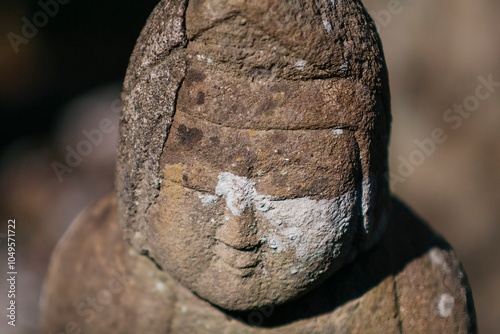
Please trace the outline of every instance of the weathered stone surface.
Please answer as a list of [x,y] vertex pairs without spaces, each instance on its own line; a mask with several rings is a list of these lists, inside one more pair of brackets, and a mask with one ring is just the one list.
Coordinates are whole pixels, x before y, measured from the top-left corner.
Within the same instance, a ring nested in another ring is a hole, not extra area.
[[[187,2],[162,1],[151,16],[133,53],[124,86],[124,111],[121,121],[116,197],[111,194],[77,220],[54,253],[44,293],[44,329],[61,330],[73,319],[88,332],[158,333],[322,333],[475,332],[473,303],[463,271],[451,248],[390,196],[385,178],[390,121],[389,87],[382,49],[375,28],[359,1],[237,1],[200,0]],[[119,291],[100,291],[121,272],[125,287]]]
[[185,1],[162,1],[154,10],[142,33],[132,54],[124,86],[123,102],[126,107],[122,111],[120,127],[117,174],[117,185],[123,204],[121,208],[122,222],[126,228],[125,236],[139,248],[143,248],[144,239],[141,232],[145,223],[144,217],[157,196],[161,182],[160,167],[160,158],[175,109],[177,92],[185,74],[186,65],[185,46],[187,42],[185,36],[183,15],[185,7]]
[[[377,245],[340,270],[331,278],[305,296],[280,306],[273,305],[246,312],[226,312],[205,302],[171,278],[166,272],[158,268],[146,257],[140,255],[124,242],[116,211],[116,198],[111,195],[104,198],[75,221],[55,251],[48,275],[43,297],[43,333],[62,333],[72,321],[85,333],[309,333],[476,333],[474,308],[466,277],[453,250],[397,200],[393,200],[387,232]],[[109,305],[102,289],[112,292]]]

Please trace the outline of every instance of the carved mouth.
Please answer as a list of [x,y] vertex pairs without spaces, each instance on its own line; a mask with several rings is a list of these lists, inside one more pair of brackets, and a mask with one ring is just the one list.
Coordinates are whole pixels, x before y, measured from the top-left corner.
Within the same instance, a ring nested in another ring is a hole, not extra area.
[[221,261],[220,262],[233,269],[236,269],[237,274],[244,274],[244,276],[251,274],[259,262],[258,258],[258,254],[255,250],[251,250],[245,251],[236,249],[220,241],[218,241],[214,248],[215,253]]

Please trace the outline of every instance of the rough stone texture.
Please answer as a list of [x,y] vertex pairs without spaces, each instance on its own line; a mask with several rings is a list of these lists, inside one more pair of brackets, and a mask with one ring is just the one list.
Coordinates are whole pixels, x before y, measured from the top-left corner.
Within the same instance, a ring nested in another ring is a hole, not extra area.
[[185,46],[187,42],[185,37],[183,15],[186,5],[184,1],[162,1],[155,9],[143,30],[132,55],[126,77],[122,99],[124,106],[121,117],[117,175],[117,186],[119,190],[122,206],[120,211],[126,232],[125,236],[135,244],[137,248],[142,248],[144,240],[142,233],[145,215],[157,196],[161,182],[160,169],[160,158],[175,109],[177,91],[184,77],[186,65]]
[[[164,271],[158,268],[146,257],[140,255],[123,241],[123,235],[117,217],[115,196],[110,194],[79,217],[61,241],[53,256],[42,298],[42,333],[60,333],[71,326],[82,329],[82,333],[285,333],[476,333],[476,325],[472,298],[465,274],[453,250],[397,200],[393,200],[388,229],[377,245],[340,270],[331,278],[305,296],[280,306],[273,305],[246,312],[226,312],[205,302],[175,281]],[[110,302],[99,295],[102,289],[112,290]],[[95,298],[94,305],[87,298]]]
[[[186,2],[163,1],[157,6],[139,39],[128,70],[123,93],[124,111],[121,121],[116,196],[110,195],[76,221],[54,254],[44,293],[44,328],[61,331],[73,317],[90,332],[211,333],[238,333],[475,332],[475,319],[471,295],[463,272],[452,250],[400,204],[390,199],[385,178],[390,121],[389,89],[382,48],[373,24],[359,1],[234,1],[203,0]],[[100,291],[119,271],[129,278],[121,292]],[[83,298],[95,308],[92,313],[80,302]],[[78,273],[93,273],[88,281]]]

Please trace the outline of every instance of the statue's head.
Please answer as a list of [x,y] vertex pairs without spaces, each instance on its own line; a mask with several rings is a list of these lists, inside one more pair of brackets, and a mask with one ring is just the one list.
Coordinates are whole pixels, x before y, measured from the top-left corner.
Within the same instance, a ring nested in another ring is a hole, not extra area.
[[229,310],[247,310],[273,304],[281,304],[309,291],[376,242],[384,231],[388,192],[385,178],[390,117],[389,90],[382,50],[373,24],[358,1],[236,1],[199,0],[186,3],[170,1],[160,3],[146,25],[131,60],[125,84],[117,182],[119,191],[121,218],[126,240],[139,251],[152,257],[159,266],[196,294],[214,304]]

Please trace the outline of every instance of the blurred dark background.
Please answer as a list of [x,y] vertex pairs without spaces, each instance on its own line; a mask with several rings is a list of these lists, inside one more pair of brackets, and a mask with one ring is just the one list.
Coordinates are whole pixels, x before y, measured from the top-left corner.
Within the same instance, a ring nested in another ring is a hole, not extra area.
[[[37,325],[39,293],[51,251],[74,217],[83,209],[112,188],[117,130],[103,136],[103,142],[93,146],[90,153],[71,170],[55,172],[54,163],[64,164],[69,149],[76,149],[85,137],[83,132],[98,128],[102,119],[108,118],[117,124],[116,104],[130,54],[141,29],[158,0],[128,1],[64,0],[49,16],[38,1],[2,0],[0,4],[0,194],[0,267],[6,267],[5,238],[7,219],[15,218],[17,223],[18,313],[16,329],[6,325],[6,320],[0,322],[0,333],[35,333]],[[448,138],[402,178],[393,178],[393,190],[452,244],[463,262],[473,289],[480,330],[484,333],[496,333],[500,327],[500,167],[500,86],[454,129],[442,118],[448,109],[474,95],[481,76],[500,82],[500,20],[500,2],[493,0],[419,0],[365,0],[365,5],[375,18],[383,41],[390,73],[394,119],[391,146],[391,170],[396,176],[403,160],[408,161],[420,147],[414,142],[429,139],[434,128],[442,128]],[[6,280],[0,280],[0,305],[6,305]],[[26,21],[34,25],[35,30],[26,28]]]

